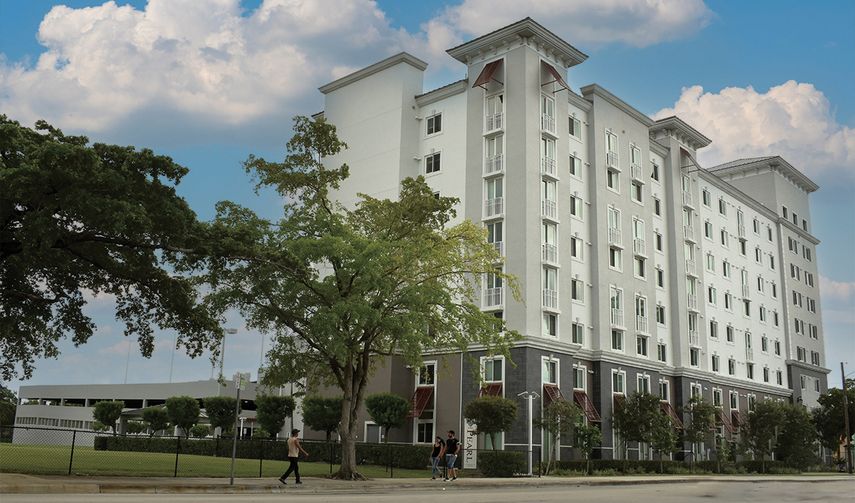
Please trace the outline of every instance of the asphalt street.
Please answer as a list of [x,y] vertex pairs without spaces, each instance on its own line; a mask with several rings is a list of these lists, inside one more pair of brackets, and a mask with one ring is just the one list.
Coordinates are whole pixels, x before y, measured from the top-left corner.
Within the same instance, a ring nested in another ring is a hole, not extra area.
[[573,500],[587,502],[676,503],[717,501],[762,503],[809,502],[855,502],[855,481],[823,481],[810,483],[792,482],[707,482],[668,484],[653,484],[592,487],[588,486],[521,488],[472,489],[456,488],[450,484],[445,491],[439,483],[435,489],[424,490],[392,491],[370,494],[336,493],[310,494],[311,487],[288,488],[281,494],[236,494],[226,495],[204,494],[181,495],[177,494],[80,494],[76,495],[8,494],[2,496],[2,503],[48,503],[52,502],[75,503],[102,502],[133,503],[160,502],[193,503],[214,502],[218,503],[273,502],[338,502],[369,503],[401,502],[412,503],[435,503],[439,500],[470,503],[538,503],[565,502]]

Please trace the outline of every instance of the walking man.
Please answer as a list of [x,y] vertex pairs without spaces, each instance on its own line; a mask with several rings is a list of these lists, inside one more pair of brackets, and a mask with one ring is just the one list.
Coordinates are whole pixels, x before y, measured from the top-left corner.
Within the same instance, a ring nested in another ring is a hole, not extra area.
[[450,476],[452,481],[457,479],[457,470],[455,467],[460,447],[459,441],[455,437],[455,433],[453,430],[449,430],[445,450],[445,459],[447,472],[444,480],[448,481]]
[[300,478],[298,462],[299,456],[301,452],[307,457],[310,455],[303,449],[300,443],[298,436],[300,430],[296,429],[293,429],[290,436],[287,441],[288,451],[288,459],[290,463],[289,467],[283,475],[279,477],[279,481],[283,484],[286,484],[286,479],[292,472],[295,474],[296,484],[302,484]]

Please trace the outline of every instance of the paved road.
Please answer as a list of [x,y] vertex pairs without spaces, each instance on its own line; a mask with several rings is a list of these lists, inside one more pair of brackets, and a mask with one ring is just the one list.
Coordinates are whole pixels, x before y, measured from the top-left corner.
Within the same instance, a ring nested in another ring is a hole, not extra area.
[[736,503],[749,501],[753,503],[818,502],[852,502],[855,491],[855,481],[825,481],[811,483],[801,482],[707,482],[672,484],[655,484],[599,487],[558,487],[482,489],[459,489],[452,486],[443,492],[438,484],[436,490],[411,490],[403,492],[386,492],[379,494],[309,494],[310,487],[287,489],[285,494],[245,494],[223,495],[202,494],[192,495],[162,494],[124,495],[119,494],[39,495],[3,495],[2,503],[68,503],[111,502],[124,503],[139,502],[214,503],[275,502],[283,501],[303,503],[331,502],[386,503],[405,501],[409,503],[436,503],[438,497],[442,500],[452,499],[457,503],[539,503],[566,502],[572,500],[587,502],[676,503],[722,501]]

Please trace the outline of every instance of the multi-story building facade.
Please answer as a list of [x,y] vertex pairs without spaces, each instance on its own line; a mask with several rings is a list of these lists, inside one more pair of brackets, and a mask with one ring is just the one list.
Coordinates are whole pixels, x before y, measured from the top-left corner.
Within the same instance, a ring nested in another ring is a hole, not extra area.
[[[654,121],[596,83],[573,92],[563,76],[588,57],[529,18],[448,50],[448,54],[467,66],[467,78],[428,92],[421,91],[426,63],[404,52],[319,88],[325,97],[324,116],[350,148],[327,162],[350,165],[351,176],[334,196],[351,206],[361,193],[395,199],[402,178],[422,176],[438,194],[459,198],[458,218],[480,222],[505,260],[502,267],[520,281],[523,302],[515,301],[497,277],[484,277],[481,304],[525,337],[511,351],[512,362],[474,348],[470,354],[431,352],[425,355],[426,368],[414,373],[393,357],[375,375],[370,391],[387,390],[414,397],[413,422],[391,440],[429,442],[442,430],[462,430],[466,447],[486,447],[488,439],[473,436],[462,417],[463,404],[486,392],[512,398],[527,390],[541,394],[536,410],[562,395],[579,403],[589,421],[601,423],[604,441],[599,457],[647,456],[643,445],[621,453],[609,422],[614,405],[632,391],[660,393],[663,411],[679,424],[683,407],[694,394],[717,403],[722,432],[730,432],[755,400],[773,398],[814,404],[826,387],[814,238],[809,231],[808,195],[818,187],[780,157],[747,159],[705,170],[696,161],[696,152],[711,141],[676,116]],[[505,448],[521,448],[529,441],[524,417],[500,441]],[[365,440],[380,440],[379,430],[363,415]],[[532,441],[537,447],[549,443],[539,432]]]

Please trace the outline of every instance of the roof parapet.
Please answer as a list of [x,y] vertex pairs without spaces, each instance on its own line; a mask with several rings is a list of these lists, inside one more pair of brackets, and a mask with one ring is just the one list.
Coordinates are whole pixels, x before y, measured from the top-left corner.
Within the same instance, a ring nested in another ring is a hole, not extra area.
[[661,131],[669,135],[674,135],[685,144],[695,150],[708,146],[712,141],[704,135],[677,116],[672,116],[655,121],[649,128],[651,135]]
[[406,63],[423,72],[429,64],[406,52],[401,52],[378,62],[319,87],[319,91],[324,94],[331,92],[365,78],[386,69],[401,63]]

